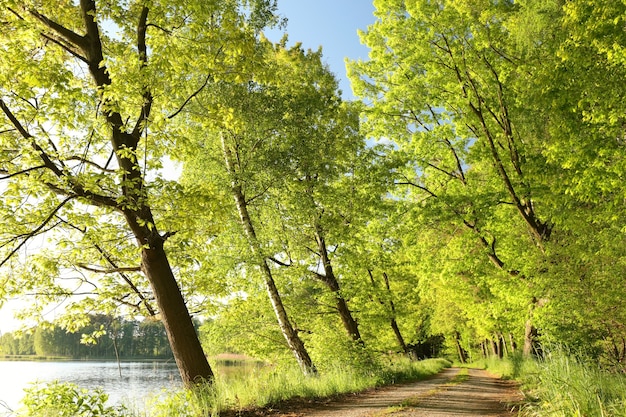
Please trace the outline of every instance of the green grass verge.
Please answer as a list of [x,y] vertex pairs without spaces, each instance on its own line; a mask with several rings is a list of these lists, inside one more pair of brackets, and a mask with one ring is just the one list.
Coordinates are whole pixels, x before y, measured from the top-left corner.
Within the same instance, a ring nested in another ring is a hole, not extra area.
[[305,377],[296,369],[278,369],[270,370],[263,368],[256,369],[245,378],[226,380],[218,379],[214,385],[175,393],[150,405],[145,415],[152,417],[179,416],[183,417],[216,416],[222,411],[265,407],[278,404],[291,399],[315,399],[332,397],[343,394],[358,392],[371,388],[388,384],[422,379],[437,373],[446,367],[450,367],[450,362],[442,359],[435,359],[413,362],[401,358],[397,358],[374,370],[360,372],[352,368],[336,366],[316,377]]
[[542,360],[525,359],[520,356],[502,359],[493,358],[480,360],[468,366],[485,369],[506,379],[514,379],[520,382],[526,398],[521,407],[520,416],[531,417],[626,417],[626,375],[605,370],[600,367],[597,361],[584,355],[573,355],[560,348],[551,349]]

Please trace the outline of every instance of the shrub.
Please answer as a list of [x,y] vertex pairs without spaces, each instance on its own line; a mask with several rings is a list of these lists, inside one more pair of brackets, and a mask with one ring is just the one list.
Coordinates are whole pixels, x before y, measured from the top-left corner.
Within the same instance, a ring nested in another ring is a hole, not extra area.
[[122,407],[115,407],[107,406],[108,395],[100,389],[92,390],[82,389],[74,384],[55,382],[45,384],[36,384],[30,388],[25,389],[26,394],[22,401],[23,408],[18,411],[18,416],[31,417],[121,417],[126,410]]

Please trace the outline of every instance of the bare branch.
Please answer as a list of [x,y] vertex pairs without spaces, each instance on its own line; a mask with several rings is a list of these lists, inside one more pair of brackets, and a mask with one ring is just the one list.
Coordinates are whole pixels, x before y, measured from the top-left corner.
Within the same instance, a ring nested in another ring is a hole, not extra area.
[[267,259],[277,264],[278,265],[286,267],[289,267],[293,265],[293,263],[286,263],[279,260],[274,257],[268,257]]
[[8,179],[17,176],[25,174],[29,174],[31,171],[35,171],[41,169],[45,169],[46,167],[45,165],[41,165],[39,166],[31,167],[23,170],[0,177],[0,180]]
[[180,113],[182,112],[186,105],[206,87],[211,79],[213,75],[209,74],[200,88],[199,88],[187,98],[179,108],[179,109],[172,114],[166,117],[169,119],[171,119],[175,117]]
[[431,196],[436,198],[437,196],[436,194],[427,188],[421,185],[420,185],[408,180],[404,181],[400,181],[394,182],[394,185],[408,185],[419,189],[425,192]]
[[86,264],[79,263],[77,266],[83,269],[88,271],[97,273],[106,274],[125,272],[141,272],[141,267],[119,267],[107,269],[103,269],[90,266]]
[[46,226],[66,204],[70,201],[76,197],[72,196],[69,196],[59,203],[54,209],[44,220],[41,224],[34,229],[28,233],[19,237],[24,239],[9,252],[9,253],[0,263],[0,267],[2,266],[16,253],[32,238],[38,235]]
[[67,52],[71,54],[71,55],[84,62],[87,63],[87,58],[80,54],[71,47],[58,39],[47,34],[41,32],[41,36],[59,46]]
[[29,13],[70,43],[74,45],[79,47],[84,50],[86,48],[87,44],[84,36],[79,35],[73,31],[54,21],[34,9],[30,9]]
[[102,166],[92,161],[80,156],[73,156],[66,159],[69,161],[78,161],[85,164],[90,165],[104,172],[112,173],[116,172],[114,169],[110,169]]

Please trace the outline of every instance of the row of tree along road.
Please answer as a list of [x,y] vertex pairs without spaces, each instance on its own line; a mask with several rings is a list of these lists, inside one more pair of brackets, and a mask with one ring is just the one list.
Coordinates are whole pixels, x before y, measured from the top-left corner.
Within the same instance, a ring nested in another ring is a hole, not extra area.
[[[70,300],[57,324],[70,333],[90,324],[88,313],[146,315],[162,322],[184,383],[214,380],[205,353],[235,351],[276,361],[295,359],[304,373],[315,374],[338,364],[358,365],[385,351],[418,356],[435,352],[442,334],[446,348],[464,361],[473,355],[510,351],[537,352],[538,340],[585,346],[608,365],[622,367],[626,356],[625,272],[626,68],[625,5],[606,0],[490,1],[457,0],[376,2],[375,22],[360,37],[370,49],[369,60],[347,63],[357,101],[342,101],[335,77],[323,63],[321,53],[266,40],[262,30],[282,24],[274,1],[66,1],[3,0],[0,4],[0,52],[1,298],[27,296],[36,318],[52,303]],[[162,174],[164,160],[178,161],[183,172],[176,180]],[[191,316],[205,317],[200,339]]]

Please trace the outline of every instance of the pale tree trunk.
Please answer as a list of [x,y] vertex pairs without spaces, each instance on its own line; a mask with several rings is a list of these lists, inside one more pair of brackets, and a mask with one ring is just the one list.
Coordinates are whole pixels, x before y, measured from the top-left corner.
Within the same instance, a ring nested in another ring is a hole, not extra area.
[[512,333],[509,333],[509,337],[510,349],[512,354],[515,354],[517,347],[514,337]]
[[465,364],[467,361],[467,355],[465,350],[461,345],[460,340],[460,336],[459,332],[455,332],[454,337],[458,355],[460,363]]
[[271,270],[268,265],[266,259],[262,254],[255,230],[248,211],[248,206],[241,185],[236,178],[237,171],[234,162],[234,158],[222,134],[222,146],[225,164],[232,180],[231,187],[231,191],[235,201],[241,223],[249,244],[250,248],[255,260],[263,275],[266,289],[281,331],[290,349],[294,355],[302,371],[305,375],[316,374],[317,371],[302,341],[290,321],[279,292],[275,284]]
[[525,326],[525,333],[524,340],[523,355],[527,357],[534,353],[534,349],[536,333],[536,330],[532,323],[532,319],[528,319]]
[[316,221],[315,226],[315,237],[323,266],[324,274],[316,273],[317,277],[326,284],[335,297],[336,307],[341,319],[343,325],[349,336],[356,342],[363,344],[359,330],[357,321],[353,317],[345,299],[342,295],[340,289],[340,285],[335,275],[328,252],[321,226]]

